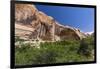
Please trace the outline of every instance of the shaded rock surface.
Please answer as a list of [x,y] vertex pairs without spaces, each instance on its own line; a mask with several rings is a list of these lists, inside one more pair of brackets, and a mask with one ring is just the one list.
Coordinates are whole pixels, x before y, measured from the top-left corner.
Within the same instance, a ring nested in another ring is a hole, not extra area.
[[66,40],[70,39],[75,40],[79,40],[86,37],[84,33],[83,33],[78,29],[67,26],[64,26],[59,23],[52,17],[47,15],[41,11],[38,10],[34,5],[28,4],[16,4],[15,7],[15,35],[18,36],[23,39],[28,40],[40,39],[44,41],[51,41]]

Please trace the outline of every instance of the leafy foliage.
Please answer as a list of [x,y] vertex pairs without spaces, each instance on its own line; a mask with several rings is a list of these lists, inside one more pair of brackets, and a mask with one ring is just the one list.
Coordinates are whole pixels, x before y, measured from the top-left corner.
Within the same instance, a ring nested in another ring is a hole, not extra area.
[[[46,64],[59,63],[74,62],[88,61],[92,61],[94,60],[93,57],[92,58],[93,54],[91,53],[94,49],[94,42],[93,44],[94,40],[93,37],[88,37],[80,41],[70,40],[62,41],[52,42],[48,42],[42,43],[40,44],[40,48],[32,47],[31,48],[30,44],[21,44],[21,48],[17,47],[15,49],[15,64],[18,65],[22,65],[37,64]],[[92,54],[92,56],[90,55]]]
[[94,48],[94,38],[91,36],[89,36],[89,37],[81,40],[80,43],[80,50],[79,48],[78,53],[84,55],[88,57],[89,56],[91,56],[92,52],[91,52]]

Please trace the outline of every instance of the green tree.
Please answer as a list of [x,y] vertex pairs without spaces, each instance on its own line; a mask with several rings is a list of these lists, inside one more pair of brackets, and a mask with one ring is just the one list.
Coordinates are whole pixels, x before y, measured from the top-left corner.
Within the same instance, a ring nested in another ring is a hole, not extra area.
[[85,39],[82,39],[80,42],[80,47],[78,51],[79,54],[87,56],[87,57],[91,55],[91,50],[88,44]]

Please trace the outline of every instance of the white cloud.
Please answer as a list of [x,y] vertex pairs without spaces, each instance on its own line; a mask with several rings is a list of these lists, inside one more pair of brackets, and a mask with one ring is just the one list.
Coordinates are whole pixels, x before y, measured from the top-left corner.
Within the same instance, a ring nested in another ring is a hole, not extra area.
[[90,34],[90,35],[95,31],[90,31],[92,32],[85,32],[85,34]]

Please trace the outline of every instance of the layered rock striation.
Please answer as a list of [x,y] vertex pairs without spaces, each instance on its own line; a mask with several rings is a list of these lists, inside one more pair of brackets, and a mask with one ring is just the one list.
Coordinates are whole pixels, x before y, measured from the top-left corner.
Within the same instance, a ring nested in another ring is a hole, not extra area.
[[28,40],[33,40],[38,39],[38,40],[40,39],[44,41],[53,41],[68,40],[79,40],[86,37],[79,29],[73,28],[68,26],[64,26],[59,23],[52,17],[47,15],[41,11],[40,11],[32,4],[33,5],[29,4],[16,4],[15,7],[15,36],[19,36],[21,39]]

